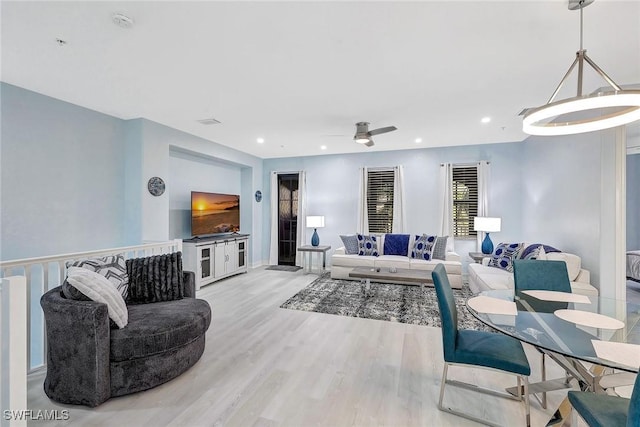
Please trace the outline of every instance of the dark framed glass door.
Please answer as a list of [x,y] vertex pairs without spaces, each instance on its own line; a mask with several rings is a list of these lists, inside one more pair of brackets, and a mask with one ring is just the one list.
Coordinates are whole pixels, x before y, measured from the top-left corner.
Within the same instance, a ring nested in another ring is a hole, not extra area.
[[297,246],[296,242],[297,232],[298,192],[299,174],[278,174],[278,228],[279,232],[278,237],[278,265],[295,265],[296,254]]

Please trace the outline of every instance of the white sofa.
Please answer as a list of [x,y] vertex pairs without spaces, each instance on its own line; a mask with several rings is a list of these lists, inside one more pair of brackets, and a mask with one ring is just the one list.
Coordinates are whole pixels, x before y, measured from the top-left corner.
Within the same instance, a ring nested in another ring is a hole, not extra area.
[[[482,264],[474,263],[468,265],[468,274],[469,286],[472,292],[476,294],[483,291],[501,289],[514,289],[514,282],[513,273],[503,269],[487,265],[490,259],[490,254],[483,259]],[[590,284],[590,271],[581,268],[581,258],[573,254],[562,252],[550,252],[545,255],[547,260],[560,260],[565,261],[571,283],[572,291],[577,294],[592,296],[598,296],[598,289]]]
[[349,277],[349,273],[356,267],[386,268],[393,267],[406,269],[423,270],[430,272],[439,264],[443,264],[452,287],[458,289],[462,287],[462,266],[459,255],[454,252],[447,252],[444,260],[424,260],[411,258],[407,256],[389,255],[371,256],[349,255],[345,253],[345,247],[339,247],[333,254],[331,260],[331,277],[335,279],[360,280],[358,279]]

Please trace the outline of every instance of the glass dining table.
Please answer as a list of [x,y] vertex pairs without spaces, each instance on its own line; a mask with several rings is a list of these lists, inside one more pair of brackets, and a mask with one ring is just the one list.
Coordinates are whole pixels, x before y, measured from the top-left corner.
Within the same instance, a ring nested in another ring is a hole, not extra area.
[[[542,381],[530,385],[530,393],[542,395],[541,405],[546,409],[546,391],[572,387],[570,379],[575,378],[580,389],[601,393],[606,392],[601,384],[602,378],[615,372],[637,373],[640,365],[640,305],[608,298],[550,291],[525,291],[515,294],[513,290],[495,290],[484,292],[467,300],[467,307],[473,316],[489,327],[533,346],[553,360],[567,372],[566,378],[547,380],[543,360]],[[547,425],[566,425],[572,408],[566,398]],[[516,395],[519,391],[515,387],[507,390]]]

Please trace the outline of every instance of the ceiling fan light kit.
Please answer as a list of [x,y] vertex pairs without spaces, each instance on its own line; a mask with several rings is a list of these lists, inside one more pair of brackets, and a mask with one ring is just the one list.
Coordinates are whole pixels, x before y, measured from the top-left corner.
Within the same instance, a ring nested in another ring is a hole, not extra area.
[[390,126],[371,130],[368,129],[370,122],[357,122],[356,125],[356,132],[354,136],[354,142],[370,147],[374,145],[374,143],[371,136],[390,132],[398,129],[394,126]]
[[[569,0],[569,10],[580,10],[580,48],[574,61],[547,103],[541,107],[525,109],[523,120],[523,132],[532,135],[569,135],[606,129],[627,124],[640,119],[640,90],[623,90],[588,56],[583,48],[583,9],[595,0]],[[588,95],[583,95],[583,72],[585,62],[611,86],[612,90],[598,92]],[[577,93],[575,97],[555,101],[556,96],[574,69],[578,65]],[[562,115],[580,113],[581,117],[568,120],[561,120]],[[585,119],[587,112],[594,115]]]

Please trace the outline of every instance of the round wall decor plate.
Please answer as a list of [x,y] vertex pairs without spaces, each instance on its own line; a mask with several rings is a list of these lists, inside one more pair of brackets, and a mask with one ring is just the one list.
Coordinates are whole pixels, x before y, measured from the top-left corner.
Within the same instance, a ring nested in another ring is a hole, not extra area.
[[583,326],[605,329],[620,329],[626,325],[621,321],[611,317],[596,313],[578,310],[561,309],[554,312],[557,317],[566,321]]
[[154,196],[159,196],[163,194],[165,190],[165,184],[161,177],[153,177],[149,179],[148,184],[148,192]]

